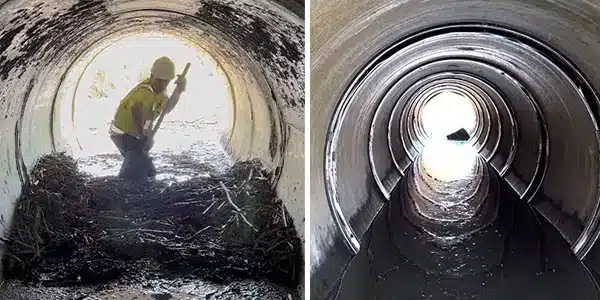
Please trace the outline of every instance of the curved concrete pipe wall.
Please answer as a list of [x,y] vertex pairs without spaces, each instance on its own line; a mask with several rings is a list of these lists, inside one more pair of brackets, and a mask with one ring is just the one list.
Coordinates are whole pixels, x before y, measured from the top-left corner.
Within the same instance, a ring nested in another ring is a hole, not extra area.
[[295,221],[297,231],[303,240],[304,216],[303,157],[304,125],[304,48],[303,6],[297,1],[275,2],[267,1],[129,1],[125,0],[103,1],[6,1],[0,8],[0,180],[0,236],[4,236],[9,228],[14,206],[29,171],[39,157],[54,151],[68,151],[60,126],[60,118],[66,118],[60,111],[60,101],[71,101],[73,78],[65,78],[65,73],[79,61],[87,61],[105,45],[122,37],[142,31],[162,31],[189,39],[213,55],[228,76],[233,99],[234,119],[229,138],[224,141],[230,153],[237,159],[258,158],[277,174],[276,188]]
[[[376,181],[369,156],[372,121],[382,100],[397,82],[405,79],[402,68],[426,72],[434,68],[444,72],[444,66],[425,64],[427,52],[445,47],[454,48],[439,50],[440,61],[458,53],[462,58],[477,54],[488,42],[461,49],[456,46],[471,43],[470,35],[462,29],[448,29],[445,33],[463,30],[456,38],[457,44],[436,34],[422,33],[440,43],[430,48],[418,48],[418,42],[403,44],[391,53],[381,54],[383,50],[418,33],[449,25],[463,26],[467,23],[490,24],[522,32],[550,46],[564,56],[588,79],[590,95],[586,90],[586,81],[575,81],[565,85],[550,85],[542,80],[517,89],[501,90],[517,111],[515,118],[521,134],[514,160],[503,176],[524,199],[531,200],[536,209],[550,221],[572,245],[574,250],[580,250],[577,240],[586,234],[592,242],[599,231],[594,221],[598,216],[598,161],[597,94],[600,78],[597,68],[599,60],[600,38],[594,28],[599,28],[600,6],[582,1],[538,1],[534,4],[526,1],[501,0],[485,1],[345,1],[334,3],[316,0],[311,2],[311,167],[311,295],[320,300],[334,288],[379,211],[387,201],[385,187],[392,187],[401,175],[390,185],[384,180]],[[336,139],[334,124],[344,124],[337,112],[347,106],[340,104],[347,95],[360,99],[355,108],[347,108],[346,131],[339,134],[331,169],[326,167],[327,140]],[[510,76],[532,79],[542,73],[541,69],[514,68],[501,63],[494,66],[512,72]],[[518,38],[499,38],[489,40],[496,45],[490,53],[502,50],[502,43],[514,45]],[[360,75],[372,81],[347,93],[346,89]],[[530,95],[534,100],[530,106],[515,94],[527,89],[536,91]],[[384,62],[361,75],[362,68],[379,55]],[[328,190],[328,174],[337,174],[337,190]],[[505,55],[505,59],[513,59],[517,65],[530,58],[517,55]],[[487,79],[485,69],[476,67],[467,72]],[[391,69],[385,76],[375,77],[383,68]],[[548,169],[535,172],[537,166]],[[459,68],[449,63],[445,68]],[[582,95],[590,101],[581,101]],[[372,159],[381,159],[382,153]],[[503,122],[504,129],[511,126]]]

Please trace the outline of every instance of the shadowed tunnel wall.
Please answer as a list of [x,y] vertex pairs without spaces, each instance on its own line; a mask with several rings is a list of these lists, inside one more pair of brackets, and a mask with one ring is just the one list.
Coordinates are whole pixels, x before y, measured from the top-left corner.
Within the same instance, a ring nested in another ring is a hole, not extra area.
[[[228,136],[223,141],[229,153],[236,159],[258,158],[277,175],[276,189],[294,220],[299,235],[304,239],[304,171],[304,47],[303,3],[299,1],[147,1],[24,1],[3,1],[0,7],[0,222],[0,236],[5,236],[10,225],[15,204],[29,171],[41,156],[57,151],[69,151],[61,134],[60,119],[70,117],[60,115],[59,101],[70,101],[72,94],[58,94],[59,88],[67,93],[72,82],[64,76],[77,59],[88,59],[112,41],[143,31],[159,31],[185,37],[211,54],[224,70],[229,80],[233,103],[233,125]],[[184,63],[176,62],[179,70]]]

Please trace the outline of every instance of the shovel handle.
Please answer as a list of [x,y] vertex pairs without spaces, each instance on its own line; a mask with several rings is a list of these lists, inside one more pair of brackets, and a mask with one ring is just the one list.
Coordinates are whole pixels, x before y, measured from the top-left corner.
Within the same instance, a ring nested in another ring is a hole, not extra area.
[[191,65],[191,64],[192,63],[188,62],[185,67],[181,75],[181,76],[185,77],[187,74]]
[[[165,114],[164,110],[159,117],[154,127],[150,133],[149,136],[152,139],[158,130],[164,118]],[[183,77],[185,77],[187,74],[192,63],[188,62],[185,67],[181,75]]]

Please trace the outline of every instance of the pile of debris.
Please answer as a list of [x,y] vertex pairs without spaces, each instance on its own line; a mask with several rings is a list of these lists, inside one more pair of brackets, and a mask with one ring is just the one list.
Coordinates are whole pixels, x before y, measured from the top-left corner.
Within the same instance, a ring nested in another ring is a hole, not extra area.
[[291,218],[272,189],[272,176],[256,161],[235,163],[227,173],[175,183],[161,181],[132,182],[113,177],[93,178],[78,171],[76,161],[63,154],[54,154],[42,158],[33,170],[18,202],[11,234],[6,242],[9,246],[3,264],[8,276],[30,282],[40,282],[45,285],[89,284],[123,280],[136,281],[153,278],[189,277],[224,282],[238,279],[263,278],[289,286],[297,286],[302,262],[300,241],[295,231]]

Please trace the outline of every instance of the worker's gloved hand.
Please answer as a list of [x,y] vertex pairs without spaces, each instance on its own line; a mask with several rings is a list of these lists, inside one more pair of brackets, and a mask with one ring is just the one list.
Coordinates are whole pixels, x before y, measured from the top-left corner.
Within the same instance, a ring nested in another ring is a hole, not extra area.
[[175,82],[176,85],[175,92],[179,92],[180,93],[185,91],[187,86],[187,80],[184,76],[180,75],[176,75],[178,76],[178,78]]

